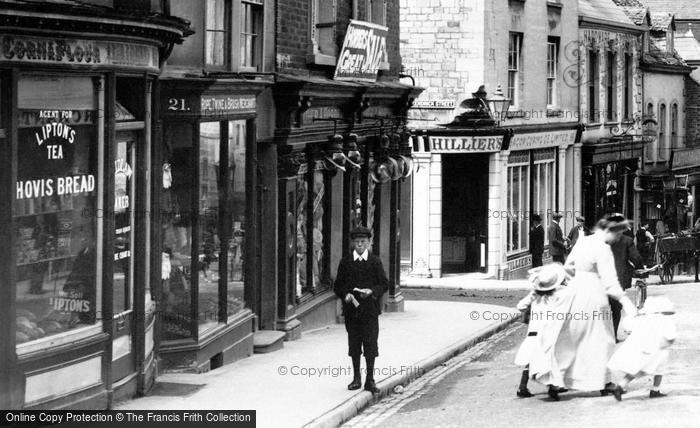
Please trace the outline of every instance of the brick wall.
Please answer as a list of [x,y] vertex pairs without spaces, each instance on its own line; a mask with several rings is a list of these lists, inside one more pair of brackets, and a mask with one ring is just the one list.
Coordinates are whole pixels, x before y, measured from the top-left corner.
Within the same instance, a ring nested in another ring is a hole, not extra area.
[[[276,62],[278,73],[332,78],[335,70],[335,66],[309,64],[306,57],[312,53],[310,34],[310,8],[313,3],[309,0],[279,0],[276,25],[277,31]],[[397,80],[401,65],[401,60],[399,52],[399,0],[387,0],[387,23],[388,29],[387,46],[390,70],[380,72],[379,80]],[[352,0],[336,0],[336,41],[338,53],[340,51],[349,21],[352,17]],[[365,0],[358,0],[358,19],[364,21],[367,17],[366,4]],[[318,0],[325,2],[332,0]]]
[[686,130],[687,146],[692,147],[700,146],[700,73],[696,70],[691,76],[687,76],[685,80],[686,104]]

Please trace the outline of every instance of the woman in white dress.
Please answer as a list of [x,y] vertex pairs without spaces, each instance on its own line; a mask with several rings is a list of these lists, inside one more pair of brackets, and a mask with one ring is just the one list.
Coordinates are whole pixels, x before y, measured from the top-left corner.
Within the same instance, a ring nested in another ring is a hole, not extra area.
[[613,353],[615,346],[612,318],[607,296],[619,300],[627,316],[636,316],[636,308],[621,289],[616,273],[613,254],[609,244],[615,241],[630,224],[621,214],[611,214],[599,221],[594,234],[582,237],[573,249],[564,266],[573,277],[563,292],[563,302],[558,312],[552,315],[558,320],[541,338],[545,358],[531,364],[530,371],[537,381],[550,386],[550,396],[557,401],[558,396],[554,387],[588,391],[597,390],[614,390],[616,385],[609,383],[610,378],[606,365]]

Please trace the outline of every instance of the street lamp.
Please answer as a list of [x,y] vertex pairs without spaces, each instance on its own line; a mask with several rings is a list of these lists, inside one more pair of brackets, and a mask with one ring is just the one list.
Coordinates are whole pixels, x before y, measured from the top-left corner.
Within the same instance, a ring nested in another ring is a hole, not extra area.
[[501,85],[498,85],[496,90],[492,96],[486,99],[489,109],[491,112],[492,116],[496,122],[500,124],[501,120],[505,118],[511,102],[510,98],[505,97],[501,89]]

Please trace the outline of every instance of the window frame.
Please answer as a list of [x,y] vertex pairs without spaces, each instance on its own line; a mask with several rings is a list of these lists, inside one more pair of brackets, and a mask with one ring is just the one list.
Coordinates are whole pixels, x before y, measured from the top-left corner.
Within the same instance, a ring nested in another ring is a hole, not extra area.
[[522,60],[522,55],[523,33],[517,32],[509,32],[508,61],[508,98],[512,99],[509,109],[517,109],[522,103],[520,87],[520,76]]
[[[387,0],[366,0],[366,12],[367,22],[374,23],[380,25],[387,26]],[[375,16],[375,12],[376,10],[380,11],[380,18],[382,19],[377,20]]]
[[670,148],[673,149],[677,148],[681,148],[681,146],[677,140],[679,138],[678,133],[678,125],[679,121],[678,112],[678,103],[674,102],[671,106],[671,116],[670,129],[671,141]]
[[624,99],[624,107],[623,118],[626,120],[632,120],[632,112],[634,111],[633,104],[633,66],[634,62],[633,59],[633,55],[629,53],[625,53],[624,57],[625,59],[625,68]]
[[[339,48],[335,40],[336,39],[337,27],[336,23],[337,17],[337,0],[312,0],[309,12],[309,27],[310,53],[308,62],[321,65],[328,65],[335,66],[339,52]],[[332,18],[332,21],[321,22],[320,15],[325,15],[329,13]],[[318,29],[330,28],[330,34],[323,38],[320,35],[324,33]],[[331,41],[325,45],[321,43],[321,39]],[[330,12],[326,9],[321,10],[322,6],[324,8],[330,8]]]
[[606,54],[606,121],[617,121],[617,68],[617,59],[618,57],[615,51],[609,50]]
[[[267,5],[266,0],[208,0],[204,3],[204,15],[203,62],[205,70],[249,73],[264,72],[265,50],[265,9]],[[207,35],[215,30],[207,30],[207,20],[210,3],[218,1],[224,1],[224,64],[222,65],[208,63],[208,54],[209,48]],[[254,34],[256,40],[250,45],[254,51],[253,58],[253,65],[249,65],[245,62],[247,55],[243,55],[242,48],[246,34],[244,30],[246,19],[245,11],[247,10],[246,5],[250,5],[252,10],[257,10],[258,14],[254,21],[259,30]]]
[[[507,235],[506,246],[506,253],[511,254],[520,253],[529,249],[529,240],[527,234],[529,230],[529,216],[524,214],[529,212],[530,208],[531,180],[530,168],[532,156],[529,150],[526,153],[527,159],[517,160],[519,159],[509,159],[506,167],[507,173],[507,186],[508,222],[506,228]],[[513,194],[515,170],[518,174],[518,205],[515,210]],[[518,234],[517,245],[514,241],[514,223],[517,223]],[[523,152],[511,152],[510,156],[515,157],[525,155]],[[523,225],[525,232],[523,234]]]
[[549,36],[547,43],[546,76],[547,107],[552,108],[557,106],[558,89],[559,57],[559,50],[560,38]]
[[592,49],[588,49],[588,62],[587,66],[588,76],[588,122],[591,123],[597,123],[600,119],[598,108],[600,100],[599,99],[599,76],[600,72],[599,57],[599,51]]
[[667,136],[667,129],[666,112],[667,108],[665,102],[659,102],[659,126],[658,137],[657,156],[656,161],[664,161],[668,159],[666,155],[668,145]]

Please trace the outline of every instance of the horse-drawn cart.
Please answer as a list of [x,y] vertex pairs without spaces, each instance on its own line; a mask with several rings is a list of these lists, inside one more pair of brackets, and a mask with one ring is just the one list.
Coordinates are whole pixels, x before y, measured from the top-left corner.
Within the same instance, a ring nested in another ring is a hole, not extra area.
[[695,268],[695,281],[699,283],[698,276],[698,257],[700,254],[700,232],[686,235],[679,235],[673,234],[659,237],[656,241],[655,250],[655,262],[658,266],[658,273],[662,284],[667,284],[673,282],[674,273],[678,264],[682,263],[686,264],[690,262],[691,258],[694,260]]

